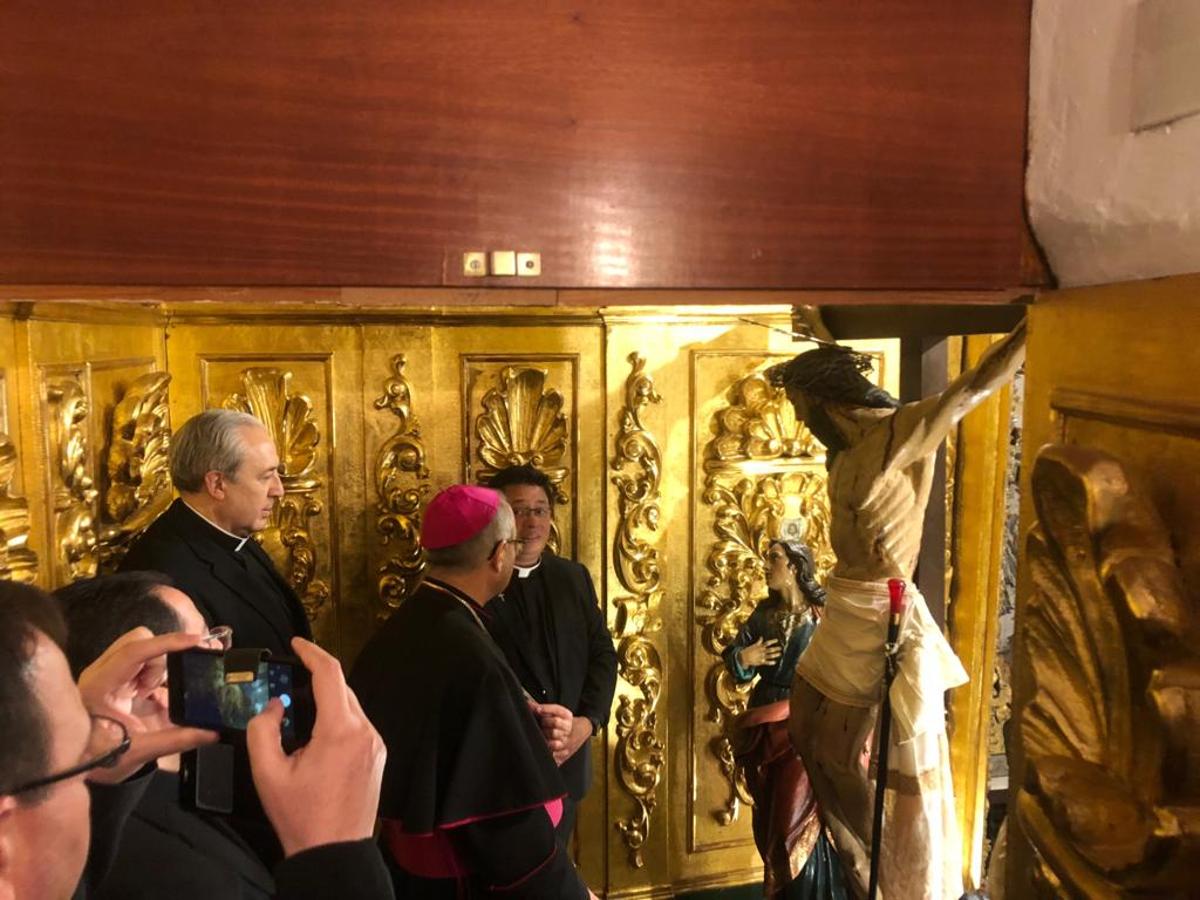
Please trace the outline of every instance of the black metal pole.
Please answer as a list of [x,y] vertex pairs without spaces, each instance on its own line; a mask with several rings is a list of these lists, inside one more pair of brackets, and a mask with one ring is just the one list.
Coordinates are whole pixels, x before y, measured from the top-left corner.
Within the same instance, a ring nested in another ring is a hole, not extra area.
[[878,887],[889,748],[891,719],[890,688],[895,678],[900,624],[903,612],[906,583],[901,579],[889,579],[888,583],[890,599],[887,638],[884,649],[885,663],[883,686],[883,696],[877,730],[879,740],[876,761],[877,770],[871,848],[868,900],[876,900]]

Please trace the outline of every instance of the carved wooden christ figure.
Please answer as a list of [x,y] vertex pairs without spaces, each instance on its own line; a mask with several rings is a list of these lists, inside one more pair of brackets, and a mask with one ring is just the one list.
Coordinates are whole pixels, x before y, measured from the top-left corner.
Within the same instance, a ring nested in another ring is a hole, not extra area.
[[[889,578],[911,579],[920,547],[923,517],[929,497],[937,448],[960,419],[1013,376],[1024,357],[1024,323],[989,349],[974,369],[964,372],[941,394],[903,405],[864,377],[870,359],[838,345],[822,346],[768,370],[768,380],[785,389],[797,415],[826,446],[831,513],[831,544],[837,560],[827,584],[826,614],[798,665],[792,694],[789,730],[805,764],[834,838],[852,892],[866,896],[874,780],[868,775],[872,736],[882,691]],[[955,818],[944,717],[944,691],[967,682],[967,675],[917,591],[910,586],[900,640],[899,673],[890,691],[893,717],[880,875],[883,897],[958,898],[962,892],[961,840]]]

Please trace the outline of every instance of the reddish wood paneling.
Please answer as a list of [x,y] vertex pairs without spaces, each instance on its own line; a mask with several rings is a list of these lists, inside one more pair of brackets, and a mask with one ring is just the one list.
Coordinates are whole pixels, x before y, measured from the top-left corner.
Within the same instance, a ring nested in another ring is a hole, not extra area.
[[1020,284],[1029,0],[661,0],[486,0],[349,0],[200,3],[178,0],[0,4],[0,280],[8,283],[371,285],[480,284],[460,276],[465,249],[532,249],[543,253],[543,277],[521,285],[553,287],[991,288]]

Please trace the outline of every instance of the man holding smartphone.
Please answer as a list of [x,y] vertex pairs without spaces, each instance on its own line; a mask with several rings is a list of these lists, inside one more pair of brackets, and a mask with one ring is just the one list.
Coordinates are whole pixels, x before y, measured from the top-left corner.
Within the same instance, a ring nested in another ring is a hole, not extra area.
[[[175,633],[155,637],[144,627],[123,636],[73,682],[63,651],[66,629],[54,602],[35,587],[0,581],[0,720],[5,726],[0,732],[0,896],[49,898],[88,897],[100,886],[129,813],[149,783],[148,762],[214,740],[212,732],[174,726],[149,731],[131,714],[135,705],[161,686],[166,653],[199,645],[201,636]],[[310,671],[320,713],[309,744],[288,757],[281,747],[282,706],[276,701],[250,723],[248,742],[256,787],[287,857],[276,871],[276,896],[297,900],[332,896],[370,900],[393,896],[382,862],[371,841],[385,757],[383,745],[345,684],[338,661],[308,642],[297,638],[292,648]]]

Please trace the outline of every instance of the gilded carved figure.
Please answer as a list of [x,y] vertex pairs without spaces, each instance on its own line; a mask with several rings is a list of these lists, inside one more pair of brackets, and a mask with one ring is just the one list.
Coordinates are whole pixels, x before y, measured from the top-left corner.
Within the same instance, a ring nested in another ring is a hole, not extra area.
[[1195,597],[1188,596],[1168,531],[1155,507],[1133,484],[1119,461],[1095,449],[1051,444],[1039,453],[1030,481],[1038,521],[1028,536],[1026,558],[1031,587],[1020,622],[1026,651],[1017,657],[1032,696],[1017,715],[1027,771],[1016,797],[1016,815],[1035,856],[1033,883],[1040,897],[1087,898],[1196,896],[1195,855],[1200,843],[1200,795],[1196,756],[1200,725],[1200,661],[1196,640],[1200,630]]

